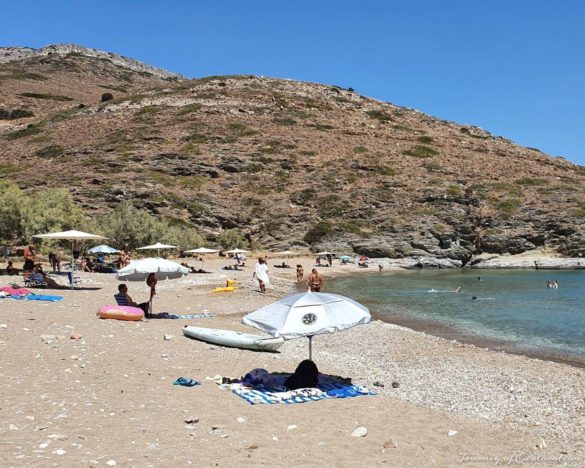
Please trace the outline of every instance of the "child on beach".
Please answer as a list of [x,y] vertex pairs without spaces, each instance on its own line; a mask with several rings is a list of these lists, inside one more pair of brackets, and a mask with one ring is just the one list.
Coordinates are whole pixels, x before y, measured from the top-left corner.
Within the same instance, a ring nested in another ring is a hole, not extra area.
[[304,274],[304,270],[302,265],[298,264],[296,267],[296,277],[297,283],[301,283],[303,279]]

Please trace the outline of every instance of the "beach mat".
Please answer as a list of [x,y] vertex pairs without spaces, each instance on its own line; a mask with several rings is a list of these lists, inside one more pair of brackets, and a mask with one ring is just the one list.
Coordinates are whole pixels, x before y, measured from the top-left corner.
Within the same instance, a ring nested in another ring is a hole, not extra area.
[[310,401],[317,401],[325,399],[356,397],[366,395],[376,395],[366,387],[349,383],[343,380],[333,378],[329,376],[320,375],[317,388],[306,388],[294,390],[290,390],[283,385],[290,374],[282,374],[277,378],[282,379],[282,385],[275,385],[277,382],[270,387],[259,386],[255,387],[249,387],[239,383],[229,385],[232,392],[249,402],[251,404],[287,404],[302,403]]
[[15,295],[9,296],[13,299],[18,300],[39,301],[43,301],[56,302],[63,300],[63,296],[42,295],[32,294],[27,295]]
[[215,314],[208,313],[196,314],[186,314],[182,315],[178,314],[171,314],[162,312],[164,313],[151,314],[146,318],[151,319],[191,319],[206,318],[210,318],[215,316]]

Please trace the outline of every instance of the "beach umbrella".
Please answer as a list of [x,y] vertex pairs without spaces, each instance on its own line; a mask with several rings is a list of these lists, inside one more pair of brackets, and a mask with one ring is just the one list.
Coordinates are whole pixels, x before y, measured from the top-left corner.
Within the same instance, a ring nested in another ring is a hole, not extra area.
[[[177,279],[189,273],[189,269],[182,266],[174,262],[160,258],[146,258],[143,259],[131,261],[129,265],[119,270],[116,274],[116,278],[121,281],[145,281],[151,273],[154,273],[157,280]],[[153,287],[151,286],[150,304],[149,308],[152,313],[152,300],[155,292]]]
[[177,247],[176,246],[165,244],[163,244],[159,242],[156,243],[156,244],[140,247],[135,250],[157,250],[157,254],[160,258],[160,250],[163,249],[174,249]]
[[236,248],[225,252],[227,254],[237,254],[248,253],[251,251],[242,249]]
[[87,251],[87,253],[92,254],[114,254],[119,252],[120,251],[116,249],[107,245],[102,244],[92,248]]
[[308,292],[288,296],[247,315],[242,319],[242,323],[259,329],[275,337],[282,337],[286,340],[304,337],[309,337],[309,359],[312,359],[312,340],[313,336],[346,329],[357,325],[370,323],[371,317],[368,308],[351,299],[341,295],[326,293],[318,293]]
[[67,240],[71,241],[71,276],[70,278],[71,288],[73,288],[74,254],[73,251],[74,245],[73,241],[90,240],[102,240],[107,238],[103,236],[74,230],[60,232],[35,235],[32,237],[37,238],[51,240]]
[[[219,250],[206,248],[204,247],[194,249],[185,251],[185,253],[194,253],[204,255],[208,254],[217,253],[218,251]],[[201,259],[201,270],[203,270],[203,256]]]
[[322,251],[324,252],[319,252],[315,254],[321,256],[331,255],[335,255],[334,253],[326,251]]
[[283,256],[288,257],[293,256],[301,254],[300,253],[288,250],[280,252],[277,252],[272,255],[279,256]]
[[216,253],[219,251],[215,249],[204,248],[206,247],[201,247],[194,249],[185,251],[185,253],[207,254]]

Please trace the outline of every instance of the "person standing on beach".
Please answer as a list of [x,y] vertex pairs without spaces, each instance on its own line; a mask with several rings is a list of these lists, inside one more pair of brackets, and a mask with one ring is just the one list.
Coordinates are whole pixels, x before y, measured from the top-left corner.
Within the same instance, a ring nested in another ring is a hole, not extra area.
[[323,286],[323,280],[321,276],[317,271],[317,270],[313,268],[310,277],[309,275],[308,286],[309,287],[311,292],[320,292]]
[[25,249],[23,254],[24,258],[24,262],[23,271],[28,272],[33,270],[35,266],[36,257],[34,244],[31,242]]
[[260,290],[262,293],[266,292],[266,284],[269,284],[268,270],[268,266],[266,262],[265,258],[259,257],[255,267],[255,272],[254,274],[258,281]]
[[297,283],[301,283],[303,279],[304,274],[304,270],[302,265],[301,264],[297,264],[296,269],[296,275]]

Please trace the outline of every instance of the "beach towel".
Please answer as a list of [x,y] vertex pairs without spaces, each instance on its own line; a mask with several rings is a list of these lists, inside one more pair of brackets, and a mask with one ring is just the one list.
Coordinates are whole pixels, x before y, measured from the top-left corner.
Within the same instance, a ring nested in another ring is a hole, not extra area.
[[300,403],[325,399],[355,397],[365,395],[376,395],[366,387],[353,384],[345,380],[320,374],[317,388],[307,388],[294,390],[290,390],[283,384],[291,374],[281,374],[277,376],[272,375],[271,380],[273,382],[271,387],[260,386],[250,387],[240,383],[228,385],[232,392],[249,402],[251,404],[277,404],[282,403],[287,404]]
[[25,288],[14,288],[10,286],[2,286],[4,287],[0,287],[0,291],[7,293],[9,295],[23,295],[32,294],[32,291],[29,290]]
[[179,315],[181,314],[171,314],[162,312],[164,313],[159,313],[150,315],[147,319],[187,319],[210,318],[216,315],[211,313],[191,314]]
[[64,298],[61,296],[42,295],[32,294],[26,295],[11,295],[10,297],[13,299],[19,300],[38,301],[42,301],[57,302],[62,300]]

